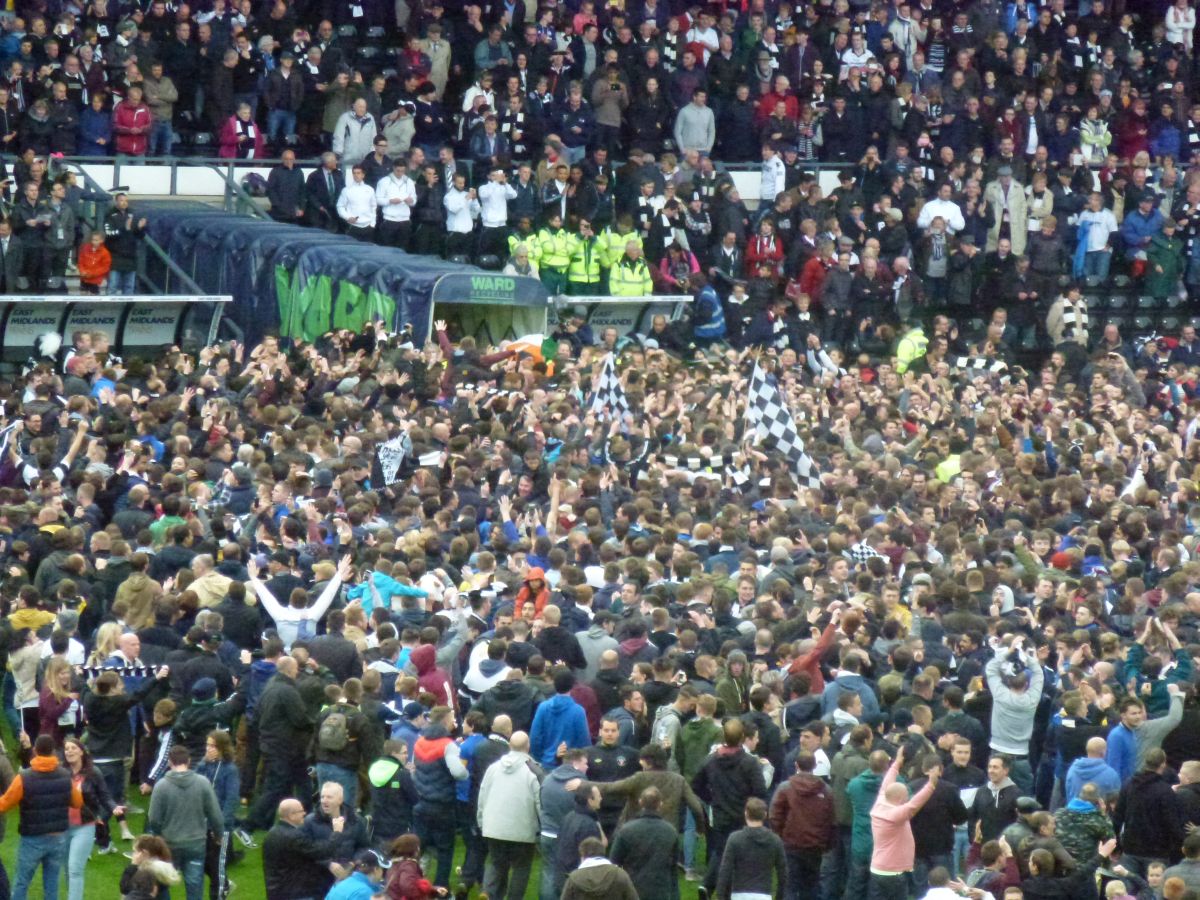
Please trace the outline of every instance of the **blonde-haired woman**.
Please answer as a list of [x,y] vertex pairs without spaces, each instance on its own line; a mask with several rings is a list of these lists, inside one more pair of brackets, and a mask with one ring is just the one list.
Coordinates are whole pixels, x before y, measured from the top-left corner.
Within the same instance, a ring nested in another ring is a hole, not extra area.
[[38,704],[39,722],[38,735],[50,735],[57,745],[61,745],[66,737],[76,735],[78,731],[79,709],[79,693],[73,690],[73,666],[63,657],[51,657],[45,671]]
[[119,648],[119,641],[123,632],[121,624],[115,622],[105,622],[98,629],[94,648],[87,662],[89,667],[102,667],[106,662]]

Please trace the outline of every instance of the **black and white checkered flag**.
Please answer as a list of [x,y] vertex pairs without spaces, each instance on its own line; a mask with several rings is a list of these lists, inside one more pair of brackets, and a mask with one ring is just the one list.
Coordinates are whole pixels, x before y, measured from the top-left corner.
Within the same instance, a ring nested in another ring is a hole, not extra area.
[[803,441],[799,435],[794,419],[776,384],[768,380],[760,365],[756,363],[749,385],[745,418],[748,437],[753,431],[753,442],[759,443],[770,438],[780,453],[793,464],[802,483],[811,488],[820,488],[819,472],[814,461],[806,452]]
[[602,418],[627,415],[630,411],[626,395],[617,375],[614,354],[610,352],[605,357],[602,371],[596,384],[590,405],[590,410]]

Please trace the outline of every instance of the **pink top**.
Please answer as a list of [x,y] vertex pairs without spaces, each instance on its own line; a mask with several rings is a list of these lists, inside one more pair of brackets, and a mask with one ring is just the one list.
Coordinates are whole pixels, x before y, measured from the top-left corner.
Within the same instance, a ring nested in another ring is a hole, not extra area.
[[928,800],[934,789],[934,782],[927,782],[923,788],[903,804],[892,804],[886,798],[887,789],[897,780],[899,760],[892,763],[884,777],[876,800],[870,813],[874,845],[870,867],[874,873],[903,873],[911,870],[914,864],[915,846],[910,824],[910,820]]

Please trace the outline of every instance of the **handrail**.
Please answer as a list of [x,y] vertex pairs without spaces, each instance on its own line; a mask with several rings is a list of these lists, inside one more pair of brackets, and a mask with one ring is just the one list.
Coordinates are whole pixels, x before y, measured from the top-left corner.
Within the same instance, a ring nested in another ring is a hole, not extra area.
[[[197,157],[181,157],[174,160],[178,164],[210,169],[220,175],[225,184],[224,208],[226,212],[233,212],[239,214],[248,214],[256,218],[267,218],[254,199],[234,176],[234,167],[231,160],[216,161]],[[172,175],[172,193],[174,193],[176,178]]]
[[[144,234],[138,244],[139,248],[149,249],[164,265],[168,272],[179,279],[185,292],[202,295],[206,293],[166,252],[153,238]],[[145,272],[145,265],[144,252],[140,252],[138,263],[138,275],[141,280],[159,293],[165,293],[168,285],[159,286],[154,283]]]

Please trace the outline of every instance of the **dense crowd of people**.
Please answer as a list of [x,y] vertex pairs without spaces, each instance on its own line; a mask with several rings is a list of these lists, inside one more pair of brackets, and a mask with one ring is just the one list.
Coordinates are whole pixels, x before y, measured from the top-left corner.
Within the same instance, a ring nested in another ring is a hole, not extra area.
[[[439,320],[427,345],[382,323],[306,343],[213,344],[121,360],[102,333],[76,332],[0,385],[0,657],[13,771],[0,764],[0,811],[18,809],[11,897],[24,900],[40,867],[46,900],[97,890],[91,855],[130,851],[121,896],[222,900],[235,878],[264,883],[267,900],[413,900],[476,891],[489,897],[789,900],[1193,898],[1200,892],[1200,629],[1197,342],[1182,296],[1200,281],[1199,107],[1190,107],[1193,10],[995,3],[667,8],[654,0],[564,7],[337,4],[329,8],[151,5],[144,11],[96,0],[87,9],[1,17],[6,71],[18,200],[0,226],[4,290],[63,277],[80,234],[62,218],[82,196],[70,176],[47,175],[37,121],[78,108],[125,153],[169,152],[174,130],[207,120],[233,157],[283,156],[265,185],[273,216],[423,253],[494,260],[568,295],[693,293],[690,315],[632,334],[590,328],[585,300],[542,341],[487,345]],[[124,197],[75,259],[82,278],[128,292],[142,220]],[[722,163],[761,161],[760,195],[751,213]],[[1117,297],[1132,297],[1147,332],[1174,317],[1172,334],[1133,344]],[[764,383],[803,444],[759,429]],[[847,164],[827,197],[810,170],[814,159]],[[325,152],[307,179],[296,161]]]

